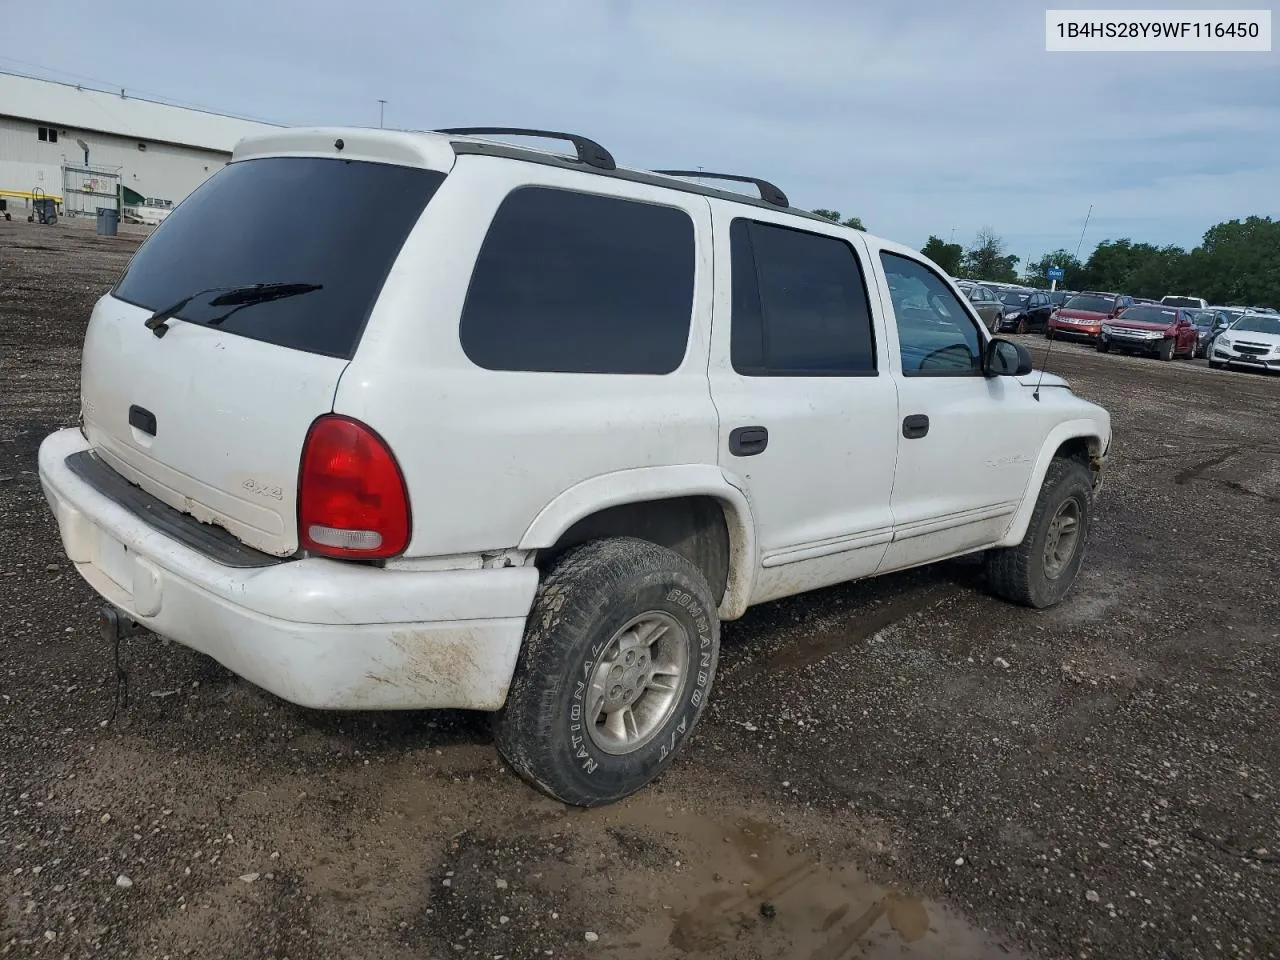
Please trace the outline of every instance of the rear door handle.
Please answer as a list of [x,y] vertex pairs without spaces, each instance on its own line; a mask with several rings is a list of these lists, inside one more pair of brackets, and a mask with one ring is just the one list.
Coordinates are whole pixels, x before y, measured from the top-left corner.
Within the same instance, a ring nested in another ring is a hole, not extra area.
[[732,455],[739,456],[750,456],[758,454],[764,451],[768,442],[768,430],[761,425],[735,428],[729,435],[729,450]]
[[903,421],[902,429],[903,437],[909,439],[916,439],[925,437],[929,430],[929,416],[917,414],[907,416]]

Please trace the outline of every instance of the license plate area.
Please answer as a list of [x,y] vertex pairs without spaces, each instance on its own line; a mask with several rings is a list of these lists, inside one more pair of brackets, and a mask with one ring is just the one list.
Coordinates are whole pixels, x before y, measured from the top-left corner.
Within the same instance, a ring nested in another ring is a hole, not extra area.
[[97,567],[120,588],[132,595],[134,586],[133,572],[134,568],[134,557],[125,545],[115,540],[104,532],[99,530],[97,558]]

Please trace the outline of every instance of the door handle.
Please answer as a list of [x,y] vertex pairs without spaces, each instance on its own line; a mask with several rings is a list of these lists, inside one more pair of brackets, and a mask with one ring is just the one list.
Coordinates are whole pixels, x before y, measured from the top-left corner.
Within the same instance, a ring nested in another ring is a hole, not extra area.
[[768,430],[762,426],[749,426],[733,429],[729,436],[729,450],[732,455],[739,456],[751,456],[763,452],[768,442]]
[[929,416],[918,414],[907,416],[903,421],[902,429],[903,437],[909,439],[916,439],[925,437],[929,429]]

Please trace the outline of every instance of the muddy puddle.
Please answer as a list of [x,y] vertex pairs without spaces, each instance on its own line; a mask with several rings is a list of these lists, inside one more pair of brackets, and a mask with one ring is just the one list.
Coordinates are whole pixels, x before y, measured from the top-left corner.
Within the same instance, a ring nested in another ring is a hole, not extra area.
[[617,831],[658,844],[670,859],[657,874],[625,871],[614,878],[615,899],[628,905],[630,915],[641,919],[631,930],[600,939],[601,954],[617,958],[677,957],[726,958],[750,957],[831,960],[889,957],[965,958],[1014,957],[1018,954],[940,904],[871,883],[854,865],[833,862],[819,853],[817,846],[753,816],[704,814],[653,806],[649,801],[637,799],[619,806],[583,814],[579,823]]

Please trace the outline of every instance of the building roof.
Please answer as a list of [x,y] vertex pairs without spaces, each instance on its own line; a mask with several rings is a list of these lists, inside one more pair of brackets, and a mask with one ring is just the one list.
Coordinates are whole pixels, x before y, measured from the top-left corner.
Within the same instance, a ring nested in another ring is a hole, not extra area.
[[277,125],[167,104],[75,85],[0,72],[0,115],[66,128],[123,136],[151,142],[176,144],[229,153],[241,138],[275,129]]

